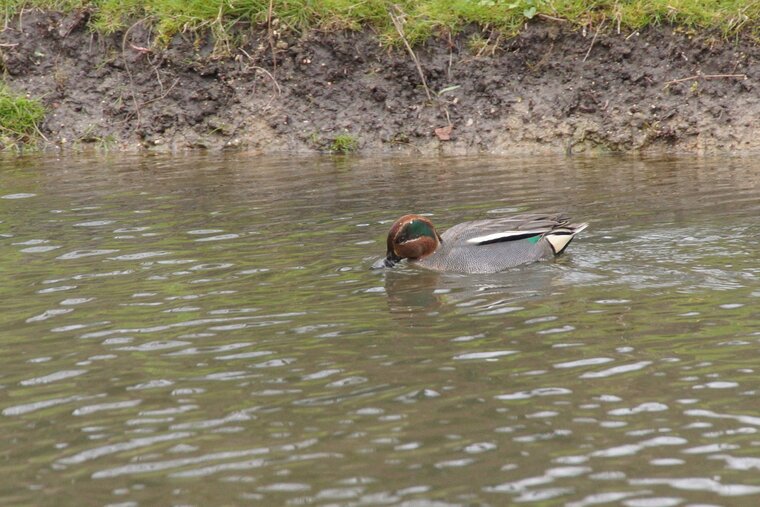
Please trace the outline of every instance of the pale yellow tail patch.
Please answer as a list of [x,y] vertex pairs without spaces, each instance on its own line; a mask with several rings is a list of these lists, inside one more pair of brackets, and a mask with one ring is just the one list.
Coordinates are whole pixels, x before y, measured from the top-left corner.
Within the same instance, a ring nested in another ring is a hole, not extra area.
[[573,238],[573,234],[569,234],[555,235],[551,234],[544,237],[551,245],[555,253],[561,252]]
[[588,226],[587,222],[575,227],[572,233],[568,234],[553,234],[551,233],[546,235],[545,238],[551,245],[555,253],[559,253],[563,251],[563,250],[576,234],[584,230]]

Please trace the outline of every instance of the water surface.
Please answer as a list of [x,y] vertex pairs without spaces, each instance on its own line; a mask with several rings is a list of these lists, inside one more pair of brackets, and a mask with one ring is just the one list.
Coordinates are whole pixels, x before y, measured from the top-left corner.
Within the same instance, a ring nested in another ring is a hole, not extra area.
[[[515,503],[584,506],[756,505],[760,500],[760,435],[758,348],[760,337],[760,265],[757,254],[760,210],[760,159],[500,158],[424,159],[265,158],[241,156],[28,158],[0,158],[0,504],[14,505],[505,505]],[[384,252],[386,231],[398,215],[425,212],[442,229],[461,221],[539,210],[560,210],[591,224],[560,259],[493,275],[436,274],[408,267],[379,273],[368,268]]]

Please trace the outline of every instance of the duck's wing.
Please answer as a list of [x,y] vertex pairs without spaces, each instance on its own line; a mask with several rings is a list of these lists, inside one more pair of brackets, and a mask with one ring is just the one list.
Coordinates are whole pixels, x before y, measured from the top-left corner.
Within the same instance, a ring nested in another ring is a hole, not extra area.
[[465,242],[469,244],[485,244],[502,241],[508,241],[545,233],[568,223],[566,219],[560,215],[532,214],[525,214],[508,217],[467,222],[458,224],[449,229],[442,235],[444,240],[448,239],[457,242]]
[[460,244],[465,244],[473,246],[529,239],[536,241],[545,237],[556,253],[560,253],[567,245],[573,236],[587,227],[587,223],[571,224],[567,216],[560,213],[547,214],[533,213],[500,218],[467,222],[454,226],[443,234],[444,244],[447,240]]

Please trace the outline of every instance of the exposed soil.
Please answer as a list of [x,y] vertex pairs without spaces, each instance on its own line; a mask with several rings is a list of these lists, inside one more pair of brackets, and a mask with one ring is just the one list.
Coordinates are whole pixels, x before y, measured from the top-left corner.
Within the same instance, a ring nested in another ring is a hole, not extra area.
[[403,47],[388,49],[370,31],[294,34],[269,38],[266,28],[240,27],[247,42],[229,58],[215,57],[212,40],[196,40],[190,35],[176,36],[165,49],[157,50],[148,27],[138,23],[125,33],[104,37],[88,31],[88,13],[26,12],[0,34],[0,65],[11,88],[42,99],[50,111],[41,131],[54,146],[104,145],[138,149],[237,148],[270,152],[327,150],[339,134],[350,134],[363,152],[469,153],[564,153],[590,150],[712,152],[760,149],[760,46],[747,42],[727,41],[707,35],[687,36],[666,27],[635,33],[579,33],[559,23],[535,22],[518,36],[485,48],[479,56],[467,41],[477,28],[451,39],[435,39],[415,49],[433,99],[428,99],[415,63]]

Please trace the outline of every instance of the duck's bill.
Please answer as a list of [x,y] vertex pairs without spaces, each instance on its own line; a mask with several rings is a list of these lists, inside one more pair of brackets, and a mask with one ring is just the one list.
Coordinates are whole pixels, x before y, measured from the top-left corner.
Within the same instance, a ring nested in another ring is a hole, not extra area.
[[395,266],[401,259],[396,258],[392,256],[387,257],[378,259],[372,266],[372,269],[378,269],[391,268]]

